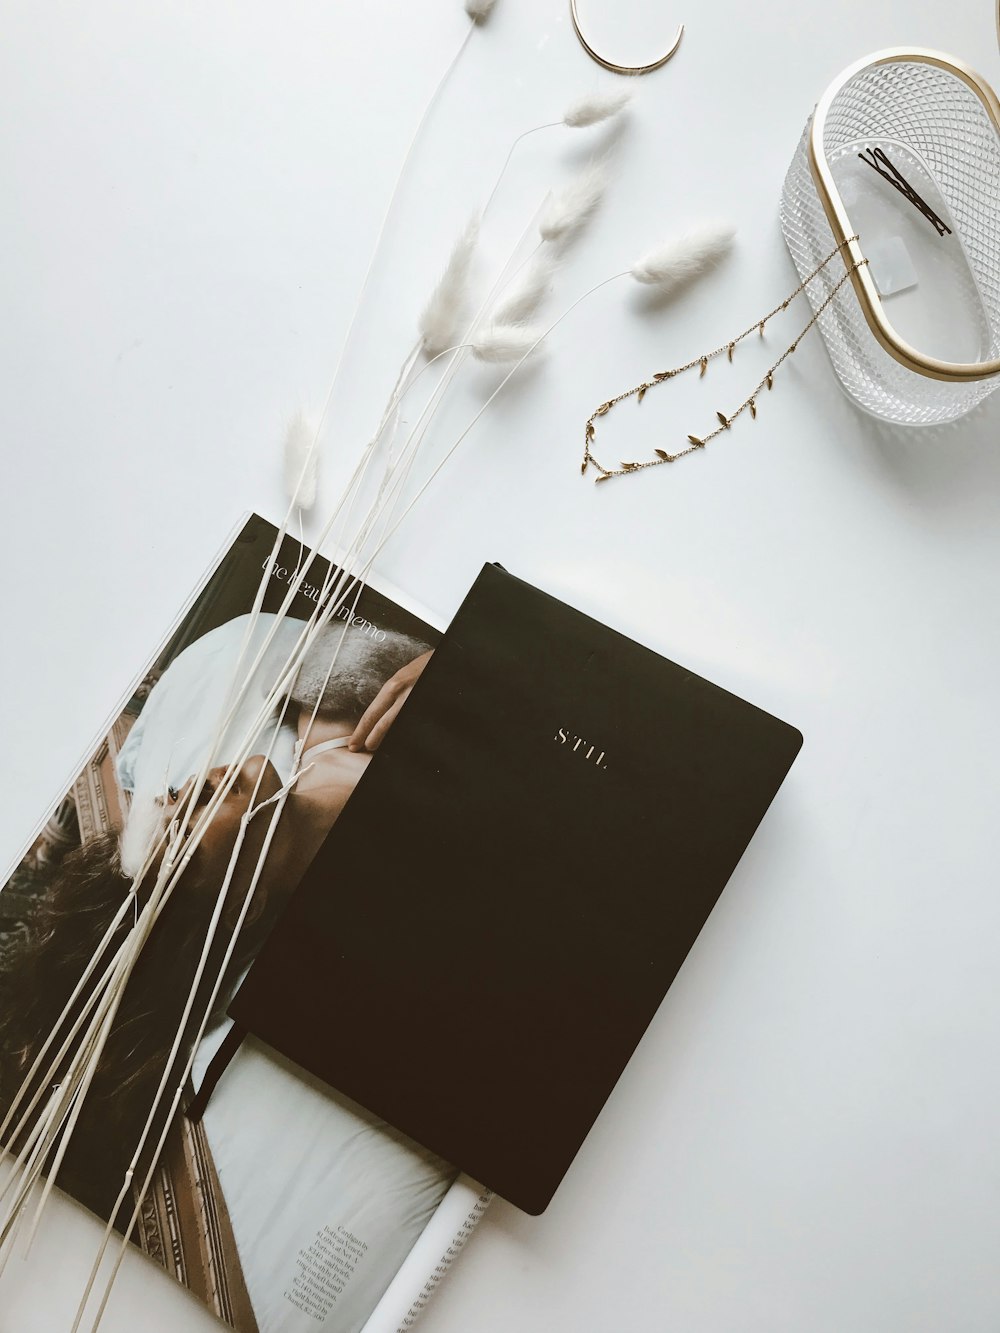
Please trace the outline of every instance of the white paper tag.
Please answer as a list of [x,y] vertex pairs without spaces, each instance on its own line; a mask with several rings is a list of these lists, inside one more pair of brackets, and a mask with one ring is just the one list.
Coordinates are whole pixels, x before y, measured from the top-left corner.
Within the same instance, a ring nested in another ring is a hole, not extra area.
[[918,285],[918,277],[906,246],[900,236],[892,236],[875,242],[865,247],[865,254],[869,262],[869,267],[880,296],[887,297],[909,289]]

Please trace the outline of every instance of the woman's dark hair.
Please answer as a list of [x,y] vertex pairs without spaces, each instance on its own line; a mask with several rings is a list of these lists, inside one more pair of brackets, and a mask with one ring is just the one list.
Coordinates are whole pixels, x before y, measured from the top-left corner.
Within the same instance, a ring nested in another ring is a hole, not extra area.
[[[57,1179],[59,1184],[99,1215],[108,1218],[150,1111],[196,972],[217,894],[188,867],[152,931],[126,987],[117,1016]],[[42,887],[27,938],[0,979],[0,1118],[7,1110],[129,892],[132,882],[122,874],[116,835],[106,833],[68,854]],[[157,1144],[168,1108],[217,979],[231,935],[224,912],[161,1109],[148,1144],[150,1151]],[[256,953],[280,906],[275,894],[254,903],[228,968],[218,1004],[225,1005],[231,985]],[[94,974],[99,978],[134,921],[131,910],[113,935]],[[126,1223],[132,1207],[130,1200],[117,1222]],[[43,1064],[47,1066],[61,1043],[54,1043]],[[140,1163],[140,1182],[149,1162]]]

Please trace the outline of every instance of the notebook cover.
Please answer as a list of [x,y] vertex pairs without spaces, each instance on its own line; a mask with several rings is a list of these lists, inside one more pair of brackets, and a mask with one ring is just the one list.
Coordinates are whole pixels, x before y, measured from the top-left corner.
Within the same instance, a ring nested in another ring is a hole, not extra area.
[[618,1079],[800,748],[802,736],[791,726],[489,564],[469,593],[411,697],[250,971],[229,1012],[245,1029],[531,1214],[543,1211]]

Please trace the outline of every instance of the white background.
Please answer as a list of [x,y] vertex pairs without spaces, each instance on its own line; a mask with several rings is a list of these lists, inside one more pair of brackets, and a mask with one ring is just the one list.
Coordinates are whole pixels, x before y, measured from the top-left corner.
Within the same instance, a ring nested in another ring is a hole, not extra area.
[[[556,331],[546,362],[501,396],[412,515],[379,565],[385,575],[447,619],[485,559],[505,566],[796,724],[807,738],[801,756],[552,1206],[535,1220],[498,1201],[425,1316],[426,1333],[676,1330],[680,1333],[985,1333],[1000,1326],[1000,1161],[997,610],[1000,563],[1000,396],[957,428],[928,434],[880,429],[840,395],[817,334],[805,342],[759,413],[685,463],[596,487],[577,472],[584,419],[601,399],[726,340],[778,302],[797,282],[776,225],[782,179],[812,104],[839,69],[867,52],[902,43],[950,50],[998,83],[1000,63],[989,0],[839,0],[828,6],[580,0],[594,40],[628,62],[656,52],[683,18],[688,30],[675,61],[640,83],[605,205],[559,274],[550,314],[665,235],[702,216],[730,217],[740,228],[733,256],[670,308],[651,313],[628,282],[609,285]],[[0,396],[3,647],[0,722],[4,759],[0,862],[12,861],[243,510],[282,513],[279,440],[290,411],[322,405],[396,172],[422,108],[468,26],[458,0],[215,3],[7,0],[0,51]],[[325,440],[325,502],[377,419],[424,298],[465,215],[487,194],[512,138],[605,81],[574,40],[565,0],[501,0],[489,24],[474,34],[419,142],[345,360]],[[1,1333],[64,1333],[87,1252],[82,1221],[59,1211],[27,1265],[14,1259],[0,1287]],[[754,384],[751,353],[699,385],[669,385],[621,408],[601,426],[612,460],[706,429]],[[600,131],[549,130],[525,142],[487,224],[486,253],[499,266],[542,198],[603,140]],[[120,1284],[108,1330],[198,1330],[216,1326],[183,1294],[136,1262]],[[435,458],[497,380],[471,368],[427,446]],[[800,308],[770,340],[783,347],[805,318]]]

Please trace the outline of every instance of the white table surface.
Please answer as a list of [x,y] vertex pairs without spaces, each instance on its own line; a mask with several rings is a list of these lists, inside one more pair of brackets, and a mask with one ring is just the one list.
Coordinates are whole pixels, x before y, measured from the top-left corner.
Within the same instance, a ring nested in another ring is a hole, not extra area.
[[[557,331],[546,363],[496,402],[386,552],[380,571],[446,619],[485,560],[494,560],[801,727],[806,747],[552,1206],[535,1220],[498,1201],[424,1317],[427,1332],[919,1333],[985,1333],[1000,1328],[1000,1068],[997,588],[1000,577],[1000,396],[956,428],[931,434],[887,432],[855,410],[837,388],[818,336],[807,339],[759,415],[684,464],[596,488],[577,473],[583,420],[601,398],[727,339],[796,285],[776,220],[782,178],[813,101],[842,66],[885,45],[912,44],[953,51],[996,83],[1000,62],[989,0],[838,0],[828,7],[703,0],[686,8],[580,0],[594,38],[627,61],[657,49],[683,18],[688,30],[676,60],[640,84],[607,202],[557,278],[551,314],[663,236],[702,216],[730,217],[740,229],[733,257],[669,309],[651,314],[626,283],[606,288]],[[278,440],[289,412],[322,403],[392,183],[421,109],[467,26],[459,1],[230,3],[10,0],[0,46],[3,638],[0,722],[7,774],[0,820],[0,861],[11,861],[242,511],[282,512]],[[475,33],[418,145],[335,396],[322,491],[327,503],[379,413],[429,287],[465,215],[488,190],[511,139],[605,80],[574,40],[565,0],[501,0],[488,26]],[[88,1228],[67,1207],[56,1210],[30,1260],[13,1260],[0,1288],[0,1332],[63,1333],[87,1257]],[[679,383],[624,407],[603,426],[615,457],[688,432],[747,392],[738,366],[713,369],[715,397]],[[551,131],[525,143],[487,229],[487,251],[499,263],[549,187],[583,160],[601,132]],[[109,1333],[217,1327],[190,1299],[137,1261],[127,1267],[105,1325]],[[428,449],[444,447],[496,379],[470,370]]]

